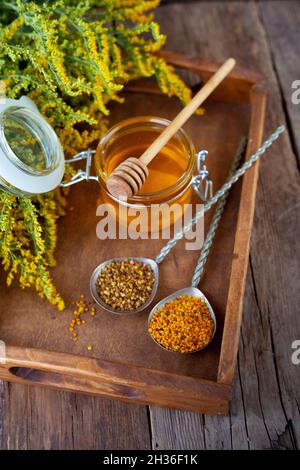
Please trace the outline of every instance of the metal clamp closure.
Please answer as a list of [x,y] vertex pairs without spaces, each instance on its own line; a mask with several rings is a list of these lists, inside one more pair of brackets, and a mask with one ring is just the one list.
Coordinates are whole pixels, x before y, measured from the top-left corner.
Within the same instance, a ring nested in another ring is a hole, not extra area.
[[201,199],[205,202],[212,197],[213,193],[213,183],[209,176],[209,173],[206,166],[202,163],[205,161],[209,151],[203,150],[197,153],[196,163],[197,167],[197,175],[193,176],[191,183],[195,191]]
[[98,176],[91,176],[90,172],[91,172],[92,159],[96,151],[89,149],[79,153],[70,159],[64,161],[67,163],[74,163],[79,161],[86,160],[86,165],[85,170],[80,170],[74,175],[73,175],[69,181],[64,181],[59,185],[62,187],[68,187],[75,184],[79,183],[83,181],[93,180],[99,182]]

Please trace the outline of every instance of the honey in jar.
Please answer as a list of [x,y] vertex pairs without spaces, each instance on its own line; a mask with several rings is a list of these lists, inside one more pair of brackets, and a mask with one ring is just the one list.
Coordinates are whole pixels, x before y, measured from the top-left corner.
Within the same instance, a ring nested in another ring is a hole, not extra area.
[[193,144],[182,129],[175,134],[151,162],[148,167],[149,175],[139,193],[125,201],[116,199],[107,191],[105,182],[114,169],[123,161],[130,157],[139,158],[142,154],[170,122],[165,119],[154,117],[139,117],[125,120],[119,123],[109,130],[107,134],[102,138],[97,148],[95,160],[96,168],[102,188],[100,199],[100,203],[113,204],[118,222],[128,224],[132,220],[132,216],[126,217],[126,221],[120,214],[119,205],[146,211],[149,216],[149,231],[151,231],[150,210],[155,205],[167,204],[177,209],[171,213],[171,217],[165,218],[161,216],[159,222],[159,230],[167,226],[173,225],[179,217],[182,218],[185,206],[191,202],[192,192],[191,181],[195,163],[195,149]]

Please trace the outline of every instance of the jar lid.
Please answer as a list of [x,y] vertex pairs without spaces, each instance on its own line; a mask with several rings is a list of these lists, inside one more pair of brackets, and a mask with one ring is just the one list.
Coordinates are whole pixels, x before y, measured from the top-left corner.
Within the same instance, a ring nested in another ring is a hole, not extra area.
[[19,100],[5,99],[0,99],[0,180],[4,181],[7,188],[11,187],[18,190],[20,193],[33,194],[39,194],[47,192],[55,188],[60,184],[64,174],[65,164],[63,151],[56,133],[39,112],[35,104],[27,97],[23,97]]

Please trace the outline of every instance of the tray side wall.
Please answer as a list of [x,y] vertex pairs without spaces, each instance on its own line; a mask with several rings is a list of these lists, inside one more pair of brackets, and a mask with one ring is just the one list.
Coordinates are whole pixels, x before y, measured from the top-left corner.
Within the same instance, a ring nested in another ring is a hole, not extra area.
[[[250,247],[251,231],[254,217],[256,193],[259,171],[259,162],[256,162],[254,166],[244,175],[237,226],[229,289],[224,325],[219,368],[218,373],[218,382],[230,384],[233,381],[237,357],[243,309],[243,302]],[[251,93],[252,106],[248,145],[246,155],[246,161],[253,154],[262,143],[264,124],[266,101],[266,92],[264,86],[258,84],[253,86]]]
[[[218,377],[220,383],[199,378],[180,375],[124,364],[51,351],[7,346],[6,362],[0,365],[0,377],[5,380],[54,388],[92,394],[134,402],[178,408],[209,414],[227,414],[231,393],[231,385],[237,352],[242,310],[242,298],[248,260],[250,233],[253,216],[258,167],[256,167],[244,177],[242,194],[244,209],[251,200],[251,215],[240,238],[238,229],[235,241],[235,252],[239,255],[232,266],[231,280],[236,284],[230,291],[232,305],[236,301],[239,309],[227,308]],[[258,77],[237,70],[227,79],[228,83],[220,92],[233,92],[238,103],[250,103],[250,91]],[[264,107],[264,93],[256,94],[257,89],[253,89],[252,102],[254,109],[252,113],[250,132],[251,141],[248,147],[248,155],[255,150],[261,139]],[[217,68],[216,64],[203,62],[198,59],[191,59],[172,53],[165,53],[167,59],[175,66],[192,70],[206,81]],[[238,279],[243,279],[234,298],[233,294],[238,285]],[[242,221],[242,207],[240,207],[238,224]],[[231,333],[234,326],[234,334]]]
[[44,350],[7,346],[6,361],[0,364],[0,375],[2,379],[29,385],[45,386],[56,389],[95,395],[143,404],[152,404],[172,408],[178,408],[213,415],[227,415],[232,392],[231,386],[191,377],[181,377],[177,375],[143,368],[120,363],[82,357],[68,354],[44,351]]

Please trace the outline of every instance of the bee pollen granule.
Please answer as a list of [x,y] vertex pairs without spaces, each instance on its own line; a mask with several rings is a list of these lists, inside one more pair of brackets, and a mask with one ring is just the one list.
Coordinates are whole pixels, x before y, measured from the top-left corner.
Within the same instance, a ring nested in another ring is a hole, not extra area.
[[214,330],[214,322],[211,316],[208,308],[205,302],[201,298],[189,296],[180,296],[157,310],[151,318],[149,328],[149,332],[154,339],[165,348],[171,351],[186,353],[197,351],[208,345],[212,338]]
[[102,269],[98,278],[96,287],[98,294],[102,301],[116,310],[125,311],[135,310],[141,307],[149,298],[152,292],[155,281],[155,277],[152,269],[150,265],[136,260],[128,259],[129,260],[113,261],[108,264]]

